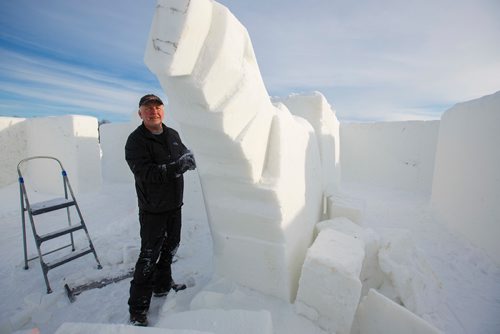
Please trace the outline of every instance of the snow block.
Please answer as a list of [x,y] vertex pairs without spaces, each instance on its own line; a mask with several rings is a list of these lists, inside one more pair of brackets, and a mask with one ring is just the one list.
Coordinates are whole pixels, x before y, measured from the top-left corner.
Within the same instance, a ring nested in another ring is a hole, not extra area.
[[439,131],[431,199],[432,206],[439,218],[452,229],[462,234],[478,247],[484,250],[495,263],[500,266],[500,244],[497,239],[500,234],[500,151],[497,146],[500,141],[500,91],[494,94],[456,105],[443,114]]
[[376,291],[373,288],[362,301],[359,306],[356,314],[355,321],[351,334],[398,334],[402,333],[421,334],[440,334],[442,332],[421,318]]
[[331,229],[326,229],[320,233],[307,253],[299,283],[299,287],[295,304],[297,312],[318,323],[323,329],[340,334],[349,334],[356,309],[360,298],[362,285],[359,279],[364,256],[364,246],[362,241]]
[[439,303],[438,297],[440,290],[439,283],[434,273],[428,264],[418,253],[411,236],[410,231],[399,229],[385,229],[381,234],[381,240],[379,252],[379,264],[382,271],[388,280],[388,284],[393,287],[397,296],[396,300],[401,302],[406,308],[420,316],[434,312],[436,307]]
[[27,144],[26,123],[24,118],[6,117],[0,117],[0,150],[2,157],[0,160],[0,187],[8,185],[17,181],[18,177],[17,170],[17,163],[26,157]]
[[272,120],[274,113],[269,110],[265,110],[256,115],[234,139],[229,135],[221,130],[223,128],[209,130],[198,126],[192,126],[182,123],[182,133],[189,141],[195,151],[196,158],[199,166],[198,170],[201,175],[217,175],[236,180],[245,180],[253,182],[258,181],[261,177],[266,155],[266,149]]
[[143,327],[115,324],[102,324],[80,323],[63,323],[54,334],[216,334],[211,332],[204,332],[195,330],[175,329],[170,329],[150,327]]
[[346,234],[363,241],[365,248],[365,256],[360,276],[361,281],[363,285],[361,296],[365,296],[371,288],[379,289],[384,282],[384,275],[380,268],[378,261],[379,245],[379,236],[371,229],[363,228],[344,217],[340,217],[332,220],[327,220],[320,222],[315,226],[318,233],[326,229],[332,229]]
[[216,334],[211,332],[203,332],[195,330],[181,329],[170,329],[150,327],[142,327],[125,325],[107,324],[96,324],[72,322],[67,322],[60,325],[55,334],[107,334],[111,333],[116,334]]
[[[99,190],[102,182],[99,145],[98,140],[98,123],[96,118],[87,116],[64,116],[27,119],[28,151],[28,156],[53,156],[61,161],[67,173],[73,189],[75,193]],[[61,193],[62,183],[60,168],[56,162],[42,160],[28,161],[28,173],[30,180],[25,180],[38,191],[57,194]]]
[[99,127],[102,156],[101,160],[103,180],[111,182],[134,182],[133,174],[131,172],[128,165],[125,160],[124,148],[128,137],[135,128],[131,123],[106,123],[108,124],[103,124]]
[[344,217],[358,224],[361,222],[364,215],[366,204],[364,200],[357,198],[338,192],[333,194],[332,194],[327,197],[327,207],[326,214],[329,219],[333,219],[339,217]]
[[257,239],[234,236],[213,232],[212,236],[214,244],[214,271],[218,274],[246,286],[270,295],[289,301],[294,300],[297,290],[299,277],[299,269],[303,262],[304,256],[301,251],[301,247],[308,247],[306,242],[297,249],[297,243],[269,242]]
[[325,98],[319,91],[306,94],[292,94],[284,98],[273,99],[273,101],[283,103],[289,110],[292,114],[306,119],[313,126],[318,142],[322,166],[322,176],[324,191],[325,194],[331,194],[338,189],[340,182],[340,124],[336,116],[335,112]]
[[258,311],[238,310],[204,309],[198,310],[174,313],[159,320],[155,327],[174,329],[185,329],[209,332],[216,334],[253,334],[257,333],[262,334],[270,334],[274,333],[270,311],[264,310]]

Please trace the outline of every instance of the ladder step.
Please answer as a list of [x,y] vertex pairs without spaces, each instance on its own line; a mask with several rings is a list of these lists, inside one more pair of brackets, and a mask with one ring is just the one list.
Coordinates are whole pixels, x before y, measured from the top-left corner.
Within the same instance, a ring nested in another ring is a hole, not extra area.
[[46,264],[47,269],[49,270],[54,268],[85,255],[93,252],[93,250],[89,247],[88,247],[81,250],[75,251],[67,255],[52,262]]
[[79,230],[83,228],[84,227],[81,223],[80,225],[75,225],[60,229],[44,235],[39,236],[39,239],[38,239],[40,243],[56,238],[60,236],[74,232]]
[[30,205],[30,210],[32,215],[37,215],[57,210],[75,205],[75,201],[71,199],[63,198],[55,198],[57,199],[53,199],[46,201],[35,203],[32,205]]

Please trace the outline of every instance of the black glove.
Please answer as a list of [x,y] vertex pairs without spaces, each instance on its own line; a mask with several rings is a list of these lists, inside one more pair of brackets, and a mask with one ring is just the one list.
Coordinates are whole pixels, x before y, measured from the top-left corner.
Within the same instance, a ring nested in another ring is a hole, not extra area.
[[194,170],[196,167],[196,163],[193,154],[188,150],[176,161],[169,164],[163,164],[158,166],[167,177],[171,178],[175,178],[179,177],[183,174],[188,170]]
[[182,174],[189,170],[193,170],[196,168],[196,164],[195,159],[191,151],[186,151],[175,163],[177,166],[177,174],[181,175]]

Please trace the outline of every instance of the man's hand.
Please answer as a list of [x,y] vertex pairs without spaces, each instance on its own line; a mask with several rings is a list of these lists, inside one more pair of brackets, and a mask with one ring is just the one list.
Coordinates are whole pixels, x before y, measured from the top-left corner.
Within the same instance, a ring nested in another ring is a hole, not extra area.
[[196,164],[195,159],[191,151],[187,150],[178,160],[167,165],[165,164],[159,165],[159,167],[167,177],[172,177],[176,178],[180,176],[189,170],[193,170],[196,168]]
[[188,150],[188,151],[181,156],[176,163],[177,167],[177,174],[182,175],[180,174],[184,174],[187,170],[193,170],[196,168],[196,164],[194,156],[191,151]]

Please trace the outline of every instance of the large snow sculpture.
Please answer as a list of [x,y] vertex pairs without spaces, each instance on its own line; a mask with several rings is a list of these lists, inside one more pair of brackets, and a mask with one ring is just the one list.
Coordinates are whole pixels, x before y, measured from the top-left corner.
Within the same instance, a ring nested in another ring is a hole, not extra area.
[[314,224],[320,220],[322,197],[321,165],[318,147],[313,127],[303,119],[292,115],[284,105],[273,106],[263,83],[247,31],[242,25],[224,6],[209,0],[159,0],[145,56],[146,64],[159,80],[169,99],[168,112],[173,113],[187,142],[195,153],[214,244],[215,268],[216,273],[263,292],[290,301],[294,299],[301,267],[312,239]]

